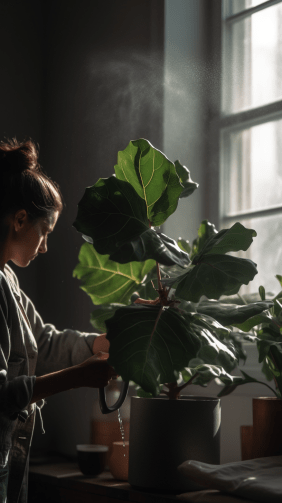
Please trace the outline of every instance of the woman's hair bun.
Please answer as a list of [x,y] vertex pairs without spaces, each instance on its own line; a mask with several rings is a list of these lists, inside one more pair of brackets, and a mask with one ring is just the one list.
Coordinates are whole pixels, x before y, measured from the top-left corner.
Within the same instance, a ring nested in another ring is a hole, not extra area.
[[38,151],[36,145],[30,140],[19,142],[15,138],[11,139],[6,142],[0,142],[0,171],[5,170],[16,173],[20,173],[26,170],[39,170],[40,167],[38,163]]
[[61,212],[63,208],[63,201],[61,192],[59,186],[48,177],[38,162],[38,147],[31,139],[21,142],[14,139],[0,142],[0,243],[4,238],[3,224],[5,226],[5,216],[12,214],[14,215],[17,210],[25,210],[30,220],[33,220],[50,215],[55,211]]

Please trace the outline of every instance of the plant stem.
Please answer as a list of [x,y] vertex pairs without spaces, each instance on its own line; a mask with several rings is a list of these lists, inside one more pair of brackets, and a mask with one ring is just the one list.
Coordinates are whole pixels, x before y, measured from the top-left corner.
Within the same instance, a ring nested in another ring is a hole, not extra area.
[[172,383],[167,383],[163,384],[168,388],[169,391],[162,390],[162,394],[163,393],[167,395],[169,399],[179,399],[181,391],[190,384],[191,384],[194,379],[198,376],[198,373],[196,373],[188,382],[178,387],[176,382]]
[[178,387],[176,382],[172,382],[174,383],[169,383],[165,384],[169,391],[163,391],[168,397],[171,400],[175,400],[179,399],[180,391],[180,390]]
[[193,377],[192,375],[192,378],[186,383],[185,383],[179,387],[179,390],[182,390],[183,389],[192,383],[192,382],[198,375],[198,373],[196,373],[196,375],[195,373]]
[[158,290],[161,290],[162,289],[161,276],[159,265],[159,264],[160,263],[156,262],[157,275],[158,285]]
[[244,305],[247,305],[248,304],[242,296],[238,293],[237,294],[237,295],[241,301],[242,301]]

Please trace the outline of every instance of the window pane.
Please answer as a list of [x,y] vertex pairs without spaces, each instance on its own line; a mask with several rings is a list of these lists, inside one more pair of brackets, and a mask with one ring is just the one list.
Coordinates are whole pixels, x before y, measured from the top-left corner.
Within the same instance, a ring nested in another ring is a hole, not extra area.
[[[242,11],[246,9],[254,7],[261,4],[265,2],[265,0],[231,0],[230,4],[229,4],[230,12],[228,12],[228,15],[232,15]],[[229,3],[229,0],[225,0],[225,4]]]
[[[231,92],[232,96],[227,96],[226,103],[226,112],[234,112],[248,108],[260,106],[276,100],[282,98],[282,3],[280,3],[256,13],[240,21],[232,23],[229,27],[230,53],[226,55],[226,67],[225,65],[226,78],[230,79]],[[231,64],[229,70],[227,64]]]
[[228,159],[222,171],[225,178],[225,189],[224,213],[230,214],[242,211],[264,209],[270,206],[282,205],[282,119],[271,122],[261,124],[245,130],[233,132],[226,134],[224,147],[226,152],[228,152]]
[[[281,290],[281,286],[275,276],[277,274],[282,275],[282,215],[277,215],[260,218],[246,219],[239,220],[245,227],[253,229],[257,232],[257,236],[253,238],[253,242],[248,250],[237,255],[243,258],[252,259],[257,265],[258,273],[248,285],[241,288],[240,293],[252,293],[257,292],[260,285],[264,286],[267,292],[271,292],[276,295]],[[230,228],[237,220],[222,225],[222,228]]]

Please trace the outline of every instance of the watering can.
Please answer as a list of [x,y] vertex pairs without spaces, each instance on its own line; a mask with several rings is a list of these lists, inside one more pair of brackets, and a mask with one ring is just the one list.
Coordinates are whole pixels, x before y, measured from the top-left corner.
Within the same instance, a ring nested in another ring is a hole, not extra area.
[[[103,387],[99,388],[99,403],[101,411],[104,414],[108,414],[120,408],[125,400],[127,395],[129,386],[129,382],[123,382],[123,386],[119,397],[115,404],[112,406],[108,407],[106,401],[105,388]],[[106,336],[106,333],[102,335]]]
[[106,403],[105,388],[99,388],[99,402],[101,411],[103,414],[107,414],[113,412],[121,407],[127,395],[129,386],[129,382],[123,382],[123,386],[119,397],[115,404],[112,406],[108,407]]

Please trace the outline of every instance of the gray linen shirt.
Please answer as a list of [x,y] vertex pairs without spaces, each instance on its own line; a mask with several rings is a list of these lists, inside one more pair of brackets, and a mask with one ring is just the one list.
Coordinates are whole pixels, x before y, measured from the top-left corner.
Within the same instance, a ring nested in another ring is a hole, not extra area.
[[[33,434],[36,408],[41,408],[45,401],[30,405],[36,377],[60,370],[80,363],[91,356],[94,341],[98,334],[90,334],[68,329],[61,331],[57,330],[54,325],[44,323],[31,301],[20,288],[17,277],[13,270],[7,264],[4,269],[5,274],[0,269],[0,475],[8,470],[9,474],[8,495],[8,503],[27,502],[28,455]],[[27,417],[24,423],[20,418],[23,410]],[[1,494],[0,490],[0,503],[6,499]]]

